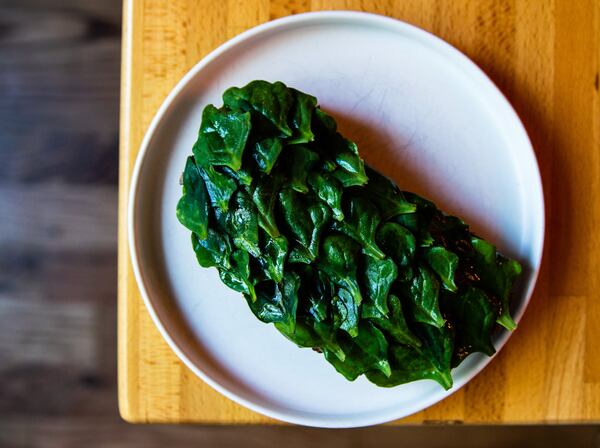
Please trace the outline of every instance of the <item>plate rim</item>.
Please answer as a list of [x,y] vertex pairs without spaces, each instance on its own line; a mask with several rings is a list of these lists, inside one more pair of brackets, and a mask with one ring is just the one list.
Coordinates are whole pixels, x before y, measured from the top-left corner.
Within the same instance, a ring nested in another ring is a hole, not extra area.
[[419,27],[395,18],[367,12],[337,10],[309,12],[288,16],[266,22],[243,32],[220,45],[197,62],[174,86],[157,110],[145,132],[137,154],[130,180],[127,209],[127,235],[128,249],[136,283],[145,306],[163,338],[181,361],[197,376],[212,388],[231,400],[255,412],[284,422],[322,428],[346,428],[370,426],[404,418],[425,409],[457,392],[488,366],[513,334],[505,331],[497,340],[496,354],[484,360],[467,374],[463,384],[454,386],[441,397],[436,395],[406,410],[406,408],[389,410],[381,417],[382,411],[370,413],[378,416],[370,419],[360,415],[327,420],[321,418],[284,412],[266,407],[238,395],[219,383],[188,357],[175,341],[157,313],[146,287],[139,257],[136,235],[136,209],[140,175],[151,141],[169,108],[191,80],[209,64],[231,48],[258,35],[276,28],[284,29],[296,25],[307,25],[313,22],[334,23],[345,22],[394,27],[434,46],[436,51],[456,61],[461,69],[468,67],[472,70],[468,75],[476,75],[487,85],[491,93],[507,106],[505,110],[528,151],[533,167],[533,181],[539,194],[539,217],[540,232],[534,245],[537,249],[533,274],[524,294],[521,305],[513,317],[518,324],[530,302],[539,276],[545,242],[546,218],[544,194],[539,165],[532,143],[520,118],[510,102],[484,71],[462,52],[441,38]]

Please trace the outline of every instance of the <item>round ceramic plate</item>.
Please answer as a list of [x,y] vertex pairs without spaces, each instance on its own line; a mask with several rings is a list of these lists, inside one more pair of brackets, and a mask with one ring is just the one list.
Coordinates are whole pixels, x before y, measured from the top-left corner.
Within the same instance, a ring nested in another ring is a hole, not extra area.
[[[474,354],[453,371],[454,387],[446,392],[434,381],[424,380],[389,389],[375,387],[363,377],[349,383],[315,351],[297,348],[269,325],[259,322],[251,313],[243,297],[222,285],[215,269],[199,268],[191,246],[189,233],[176,219],[175,208],[182,191],[178,180],[196,137],[203,108],[210,103],[221,105],[221,93],[230,86],[241,86],[255,79],[278,80],[317,97],[321,106],[338,120],[342,133],[356,141],[366,162],[395,180],[403,189],[415,191],[436,202],[445,211],[465,218],[475,232],[497,244],[501,251],[521,261],[525,268],[516,296],[514,314],[518,322],[531,295],[540,263],[544,233],[544,206],[539,171],[529,139],[515,111],[484,73],[456,49],[423,30],[393,19],[361,13],[325,12],[299,15],[271,22],[246,32],[224,44],[195,66],[172,91],[151,124],[141,147],[133,175],[129,215],[129,234],[133,265],[142,296],[156,324],[177,355],[202,379],[231,399],[262,414],[288,422],[325,427],[349,427],[375,424],[401,418],[438,402],[461,387],[490,362],[490,358]],[[494,341],[499,350],[510,335],[500,330]]]

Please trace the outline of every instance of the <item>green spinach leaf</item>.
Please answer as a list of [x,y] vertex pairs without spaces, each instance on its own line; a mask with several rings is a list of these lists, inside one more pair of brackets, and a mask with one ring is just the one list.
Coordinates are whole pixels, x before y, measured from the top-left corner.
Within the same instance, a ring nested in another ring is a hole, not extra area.
[[253,156],[259,170],[267,174],[270,174],[282,151],[283,147],[283,143],[281,139],[274,137],[268,137],[256,143],[254,147]]
[[200,170],[201,175],[204,180],[211,202],[212,207],[220,208],[223,212],[229,211],[229,201],[234,192],[237,190],[237,185],[235,181],[226,175],[216,170],[213,166],[207,165]]
[[265,81],[253,81],[243,88],[238,88],[234,87],[227,90],[223,96],[224,105],[232,109],[253,110],[262,115],[280,130],[283,136],[291,137],[293,133],[287,122],[289,112],[293,102],[293,94],[282,82],[269,83]]
[[435,276],[429,269],[424,266],[420,266],[415,276],[409,286],[405,290],[405,295],[411,303],[412,317],[414,321],[420,322],[440,328],[444,326],[445,322],[440,311],[439,302],[439,283]]
[[193,232],[191,237],[192,241],[192,245],[198,262],[202,267],[218,267],[227,269],[231,266],[229,259],[231,252],[231,246],[228,235],[219,233],[211,228],[208,232],[206,239],[201,238]]
[[379,259],[368,256],[364,256],[364,273],[363,282],[366,298],[364,305],[365,308],[374,308],[379,315],[386,317],[388,314],[388,295],[393,282],[397,279],[398,271],[396,265],[391,258]]
[[318,154],[302,145],[296,145],[289,148],[290,178],[290,186],[295,190],[301,193],[307,193],[309,190],[307,184],[307,178],[313,167],[319,159]]
[[275,211],[278,199],[279,192],[283,183],[283,178],[276,176],[260,176],[252,191],[252,200],[258,212],[258,225],[262,228],[273,238],[279,237],[280,233],[275,215]]
[[232,210],[228,217],[228,228],[232,237],[235,246],[246,251],[256,258],[260,257],[260,249],[258,243],[258,220],[256,210],[251,200],[244,191],[239,190],[232,199]]
[[333,234],[326,237],[323,242],[322,254],[316,266],[328,275],[332,282],[349,292],[357,306],[362,303],[362,297],[357,278],[357,258],[359,247],[354,241],[347,237],[340,234]]
[[477,288],[469,287],[462,293],[448,301],[454,320],[454,325],[456,329],[456,339],[455,337],[456,348],[453,359],[453,365],[456,366],[470,354],[476,352],[481,352],[491,357],[495,352],[492,342],[491,336],[496,318],[496,312],[485,293]]
[[252,302],[256,302],[256,293],[250,276],[249,257],[248,251],[240,250],[236,250],[231,255],[231,264],[229,268],[219,268],[219,274],[222,282],[233,290],[246,294]]
[[413,277],[413,265],[416,249],[416,241],[414,235],[405,228],[398,224],[391,222],[387,222],[379,227],[376,238],[378,245],[382,248],[384,253],[390,256],[396,264],[398,268],[398,280],[403,282],[408,281]]
[[340,287],[336,295],[333,300],[334,327],[346,331],[350,336],[355,337],[358,335],[359,314],[360,296],[354,295],[345,289]]
[[317,171],[310,174],[308,178],[308,182],[313,192],[324,202],[331,208],[335,220],[340,221],[344,219],[344,214],[342,208],[342,185],[337,179],[328,173],[321,173]]
[[198,169],[192,157],[188,157],[183,175],[183,194],[177,205],[176,211],[176,215],[180,223],[203,239],[207,237],[208,231],[208,212],[207,195],[204,183],[201,177]]
[[278,323],[278,329],[286,331],[289,334],[294,334],[296,327],[296,313],[298,302],[298,290],[300,286],[300,279],[298,275],[292,272],[285,274],[283,283],[279,284],[272,281],[267,281],[260,283],[255,287],[256,293],[256,300],[254,301],[246,295],[247,301],[252,311],[258,319],[266,323]]
[[296,254],[300,253],[308,262],[314,261],[317,257],[319,253],[319,244],[321,235],[325,228],[325,225],[330,218],[330,212],[327,206],[319,202],[307,203],[304,196],[290,189],[285,189],[280,192],[279,196],[282,213],[291,235],[297,246],[295,249]]
[[502,256],[497,254],[495,246],[486,241],[479,238],[473,237],[471,243],[474,250],[474,266],[481,280],[482,285],[501,300],[501,309],[500,314],[497,319],[497,323],[509,330],[514,330],[517,326],[509,313],[509,305],[511,288],[516,278],[520,275],[522,270],[521,266],[517,261],[508,259]]
[[425,324],[420,324],[417,329],[417,334],[422,342],[422,346],[418,350],[431,362],[439,373],[439,378],[438,382],[446,389],[450,388],[452,384],[451,369],[451,363],[454,346],[453,336],[450,330],[446,327],[437,328],[433,326]]
[[345,354],[344,360],[340,359],[336,354],[327,349],[324,350],[325,357],[332,364],[336,370],[349,380],[353,381],[359,376],[370,371],[378,371],[382,376],[387,377],[391,375],[391,369],[387,354],[388,350],[388,345],[384,335],[375,327],[368,323],[361,323],[357,336],[353,338],[339,338],[340,345]]
[[307,312],[316,323],[323,322],[328,319],[328,311],[336,293],[334,284],[329,279],[324,272],[314,269],[309,266],[305,266],[305,275],[303,283],[304,288],[303,292],[306,302]]
[[285,262],[288,251],[288,244],[287,239],[283,236],[272,238],[266,234],[263,239],[264,243],[261,248],[261,254],[258,259],[268,278],[278,283],[283,281]]
[[361,196],[353,196],[348,201],[344,221],[333,222],[333,229],[341,232],[349,236],[362,245],[364,253],[372,257],[379,259],[383,259],[386,255],[378,246],[375,240],[375,235],[380,222],[380,216],[377,208],[369,202],[369,200]]
[[202,167],[209,165],[218,165],[227,166],[236,171],[240,169],[242,164],[242,157],[251,127],[250,114],[224,109],[220,110],[209,104],[203,111],[202,123],[197,141],[193,148],[194,159]]
[[440,246],[436,246],[430,248],[425,251],[425,258],[430,267],[440,278],[444,287],[448,290],[453,292],[457,290],[457,287],[454,280],[454,276],[459,260],[456,254]]
[[363,306],[362,319],[368,319],[383,331],[390,335],[395,342],[411,346],[417,348],[421,346],[421,342],[410,329],[405,319],[400,299],[391,293],[387,298],[389,309],[389,315],[385,315],[375,308]]
[[393,387],[410,382],[423,379],[430,379],[436,381],[446,390],[450,389],[452,385],[452,378],[449,371],[441,371],[425,356],[418,350],[412,347],[401,345],[393,345],[391,348],[391,374],[389,377],[379,372],[374,370],[366,372],[367,378],[372,382],[381,387]]
[[289,141],[290,144],[307,143],[314,141],[314,135],[311,126],[313,114],[318,100],[314,97],[294,89],[291,89],[295,97],[295,101],[291,111],[291,124],[293,131],[292,137]]
[[370,198],[377,206],[381,214],[382,221],[386,221],[395,216],[405,214],[412,214],[416,211],[417,207],[406,199],[397,186],[386,177],[369,167],[366,167],[366,174],[369,179],[366,189]]

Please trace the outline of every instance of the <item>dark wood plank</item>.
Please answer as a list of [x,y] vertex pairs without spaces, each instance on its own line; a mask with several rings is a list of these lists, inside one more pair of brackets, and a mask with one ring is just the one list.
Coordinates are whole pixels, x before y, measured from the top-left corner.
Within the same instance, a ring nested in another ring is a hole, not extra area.
[[364,448],[368,447],[393,448],[408,446],[425,447],[469,448],[473,447],[500,448],[523,446],[530,448],[542,448],[568,446],[572,448],[596,446],[598,431],[593,427],[485,427],[440,426],[436,427],[383,427],[353,430],[326,430],[292,427],[232,427],[228,426],[214,427],[202,427],[163,425],[133,426],[112,419],[88,418],[65,419],[61,418],[37,418],[27,421],[20,419],[12,419],[0,422],[0,444],[4,438],[10,441],[19,440],[20,444],[10,445],[31,448],[79,448],[83,446],[90,448],[102,447],[121,448],[148,448],[174,446],[179,448],[200,447],[238,448],[271,447],[283,442],[287,448],[304,448],[312,446],[319,446]]
[[[107,416],[116,415],[116,306],[114,291],[104,296],[104,301],[76,300],[49,300],[0,294],[0,415],[47,415],[80,416],[84,415]],[[98,277],[96,281],[114,285],[114,279]],[[88,290],[93,290],[94,282],[89,284]]]
[[84,2],[29,1],[0,2],[0,144],[0,182],[19,181],[34,182],[47,179],[84,183],[102,182],[114,185],[117,179],[118,107],[120,68],[120,1]]
[[11,247],[25,249],[70,250],[74,251],[91,250],[102,251],[116,246],[116,234],[117,212],[116,204],[117,192],[115,186],[88,186],[47,183],[37,183],[29,186],[0,186],[0,220],[2,224],[0,235],[0,245],[5,249]]
[[0,259],[0,297],[51,302],[106,303],[114,304],[116,292],[116,254],[114,248],[93,251],[45,250],[39,247],[29,249],[12,247],[4,247]]
[[98,332],[98,326],[96,304],[83,303],[59,303],[5,298],[0,296],[0,364],[4,370],[24,364],[34,364],[41,363],[51,365],[72,364],[84,369],[95,369],[97,361],[95,337]]
[[121,0],[86,1],[74,0],[1,0],[0,5],[0,196],[0,421],[15,417],[23,420],[7,430],[0,429],[0,446],[22,446],[24,431],[36,430],[26,425],[34,417],[60,416],[65,424],[73,416],[116,417],[116,211],[118,164],[118,110],[120,67]]
[[122,0],[104,0],[100,1],[90,0],[1,0],[0,5],[3,9],[45,13],[46,14],[54,12],[68,12],[81,14],[87,16],[99,17],[113,23],[120,23],[122,10]]

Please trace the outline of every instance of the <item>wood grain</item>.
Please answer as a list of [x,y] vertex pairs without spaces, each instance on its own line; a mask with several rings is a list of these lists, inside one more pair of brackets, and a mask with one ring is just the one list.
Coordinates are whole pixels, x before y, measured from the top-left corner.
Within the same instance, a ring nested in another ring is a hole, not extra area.
[[333,0],[265,0],[212,2],[199,0],[126,0],[125,5],[122,76],[119,225],[119,398],[122,417],[132,422],[259,423],[269,421],[220,396],[183,367],[159,335],[142,304],[129,264],[125,227],[125,213],[129,178],[140,140],[158,106],[179,78],[209,51],[235,34],[270,19],[310,10],[342,9],[363,10],[387,15],[412,23],[440,36],[468,55],[492,77],[515,107],[530,134],[542,172],[548,216],[547,242],[539,283],[527,313],[508,345],[469,385],[437,405],[401,421],[405,423],[439,422],[498,423],[587,422],[600,421],[600,292],[598,276],[600,234],[597,230],[600,219],[600,96],[599,91],[600,3],[593,0],[573,2],[562,0],[419,1]]
[[114,13],[115,2],[101,2],[104,6],[95,6],[89,1],[90,7],[65,4],[44,8],[39,1],[24,0],[13,7],[6,1],[0,2],[0,108],[0,134],[2,138],[0,173],[1,182],[58,182],[115,184],[118,177],[113,162],[118,159],[117,110],[114,103],[117,95],[115,88],[119,83],[119,16]]
[[[21,420],[14,424],[30,434],[32,421],[42,416],[67,420],[72,416],[108,416],[116,413],[116,257],[118,130],[118,89],[119,85],[121,4],[119,0],[84,2],[77,0],[1,0],[0,8],[0,421]],[[20,447],[23,441],[11,431],[0,430],[0,446]]]

